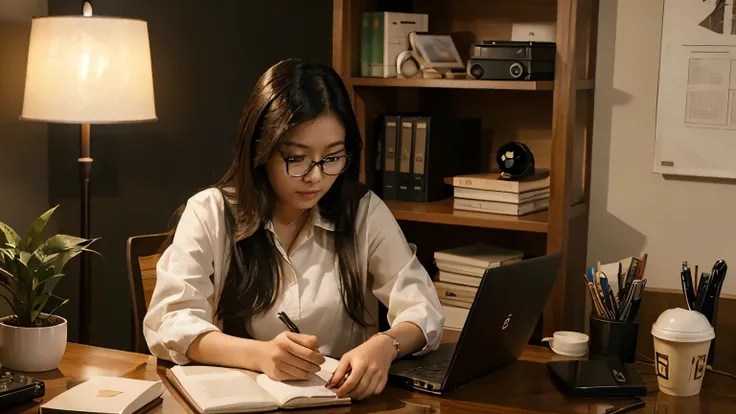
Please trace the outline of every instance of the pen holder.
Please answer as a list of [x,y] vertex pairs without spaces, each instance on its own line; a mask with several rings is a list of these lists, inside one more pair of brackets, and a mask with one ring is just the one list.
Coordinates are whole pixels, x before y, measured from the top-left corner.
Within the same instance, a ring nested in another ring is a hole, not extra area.
[[590,320],[590,355],[593,360],[597,357],[610,358],[616,358],[626,363],[631,363],[635,362],[636,350],[639,325],[638,321],[615,321],[604,319],[591,315]]

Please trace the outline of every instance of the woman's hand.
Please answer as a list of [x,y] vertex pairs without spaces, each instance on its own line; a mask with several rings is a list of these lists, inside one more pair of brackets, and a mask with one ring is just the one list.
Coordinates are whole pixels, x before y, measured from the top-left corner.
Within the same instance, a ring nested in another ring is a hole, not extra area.
[[311,335],[283,332],[274,339],[266,342],[262,342],[262,350],[258,364],[259,370],[273,380],[279,381],[301,379],[307,379],[320,370],[320,365],[325,362],[324,356],[319,353],[317,337]]
[[[387,382],[388,370],[397,353],[392,344],[392,340],[385,335],[374,336],[364,343],[343,355],[331,380],[327,387],[334,390],[339,398],[348,395],[353,399],[360,400],[382,392]],[[347,379],[342,383],[346,374],[348,374]]]

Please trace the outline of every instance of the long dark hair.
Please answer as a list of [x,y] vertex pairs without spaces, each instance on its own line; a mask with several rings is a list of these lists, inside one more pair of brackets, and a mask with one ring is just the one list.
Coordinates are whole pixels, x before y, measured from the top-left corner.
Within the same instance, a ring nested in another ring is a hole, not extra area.
[[358,204],[365,191],[359,182],[360,160],[362,141],[348,93],[338,74],[328,66],[299,59],[287,59],[276,64],[266,71],[257,82],[241,117],[238,140],[233,164],[221,180],[214,186],[224,194],[226,209],[226,226],[230,241],[230,264],[216,312],[218,318],[248,321],[254,316],[271,308],[281,287],[281,271],[276,250],[263,225],[273,214],[276,196],[268,180],[265,164],[288,130],[328,112],[337,116],[345,130],[345,148],[352,161],[317,205],[323,217],[335,223],[334,243],[339,265],[339,281],[343,305],[352,320],[364,327],[367,325],[363,312],[365,305],[357,259],[355,223]]

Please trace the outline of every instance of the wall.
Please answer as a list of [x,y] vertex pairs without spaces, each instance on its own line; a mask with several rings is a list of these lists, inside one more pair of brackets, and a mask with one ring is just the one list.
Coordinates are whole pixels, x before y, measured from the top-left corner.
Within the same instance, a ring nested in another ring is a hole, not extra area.
[[[647,287],[680,289],[679,270],[683,260],[699,265],[703,271],[709,271],[715,261],[721,258],[736,266],[736,222],[733,218],[733,207],[736,203],[736,182],[674,178],[653,173],[655,127],[663,0],[633,1],[604,0],[600,2],[599,37],[596,82],[595,120],[592,165],[588,263],[615,261],[624,257],[648,253],[649,259],[646,269]],[[736,276],[726,277],[723,293],[736,294]]]
[[[196,191],[215,182],[231,164],[239,116],[255,82],[262,72],[282,58],[296,56],[331,62],[332,1],[326,0],[274,0],[266,3],[235,0],[219,1],[216,6],[200,1],[94,0],[94,14],[140,18],[148,21],[150,38],[158,121],[146,124],[104,125],[91,127],[92,155],[93,159],[91,235],[103,237],[96,247],[104,257],[94,257],[92,262],[93,290],[92,341],[95,345],[128,349],[131,339],[131,309],[125,257],[126,240],[129,236],[166,231],[173,211]],[[60,214],[62,231],[79,234],[77,167],[79,127],[52,124],[49,128],[50,200],[63,204]],[[79,1],[49,0],[49,15],[78,14]],[[64,282],[64,293],[74,300],[64,311],[76,322],[76,277]],[[77,326],[72,324],[70,337],[76,338]]]
[[[47,0],[3,0],[0,4],[0,221],[9,225],[19,232],[25,232],[35,218],[49,208],[48,191],[47,141],[47,124],[18,121],[22,109],[31,17],[47,15]],[[0,299],[0,317],[9,314],[9,306]],[[50,235],[54,231],[56,224],[53,220],[47,227]]]

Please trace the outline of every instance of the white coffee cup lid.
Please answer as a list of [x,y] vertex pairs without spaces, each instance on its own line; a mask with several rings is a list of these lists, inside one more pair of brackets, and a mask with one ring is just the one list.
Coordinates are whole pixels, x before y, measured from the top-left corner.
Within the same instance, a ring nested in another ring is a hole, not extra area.
[[705,316],[699,312],[679,308],[669,309],[661,314],[653,325],[651,332],[653,336],[663,340],[678,342],[701,342],[711,340],[715,337],[715,332]]

